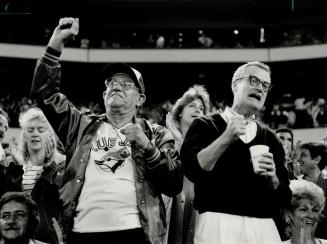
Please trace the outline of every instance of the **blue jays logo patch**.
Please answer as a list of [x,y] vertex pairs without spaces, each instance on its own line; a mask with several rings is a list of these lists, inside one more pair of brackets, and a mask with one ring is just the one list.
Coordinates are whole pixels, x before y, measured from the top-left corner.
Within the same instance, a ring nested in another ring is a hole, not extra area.
[[110,151],[104,155],[100,160],[95,160],[95,163],[100,166],[101,169],[107,172],[110,172],[115,173],[116,170],[124,165],[125,159],[129,157],[131,155],[130,154],[127,148],[125,147],[122,148],[116,151],[112,150],[108,150]]

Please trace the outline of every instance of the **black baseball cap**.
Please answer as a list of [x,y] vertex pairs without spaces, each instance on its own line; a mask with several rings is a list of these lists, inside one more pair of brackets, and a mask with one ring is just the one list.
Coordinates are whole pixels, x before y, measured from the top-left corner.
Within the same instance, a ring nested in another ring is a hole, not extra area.
[[126,74],[133,80],[135,84],[139,89],[142,94],[146,93],[145,92],[145,88],[142,76],[140,72],[132,67],[125,63],[111,63],[113,64],[109,64],[104,67],[103,71],[105,78],[106,79],[107,79],[117,74],[121,73]]

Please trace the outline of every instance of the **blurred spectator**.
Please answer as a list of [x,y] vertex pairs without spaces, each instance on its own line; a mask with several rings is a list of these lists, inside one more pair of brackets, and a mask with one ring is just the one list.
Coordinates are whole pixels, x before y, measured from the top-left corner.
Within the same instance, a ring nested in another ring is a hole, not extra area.
[[297,158],[299,154],[301,141],[297,141],[296,145],[294,145],[294,135],[292,129],[285,127],[283,127],[276,130],[276,133],[278,137],[282,143],[285,153],[285,167],[287,168],[289,177],[290,180],[295,179],[302,177],[302,175],[300,171],[300,167]]
[[198,41],[200,45],[200,47],[207,48],[211,48],[213,46],[213,42],[212,38],[211,38],[205,34],[201,29],[199,32],[199,34]]
[[88,49],[90,44],[90,40],[87,38],[82,38],[80,42],[80,48],[83,48]]
[[282,127],[286,127],[287,126],[288,118],[287,113],[285,113],[280,109],[281,105],[278,103],[274,104],[273,105],[272,110],[271,110],[269,118],[270,124],[271,127],[275,129],[278,128]]
[[155,35],[151,34],[147,37],[149,38],[146,40],[146,47],[149,48],[154,48],[156,45],[156,39],[155,41],[154,36]]
[[[311,110],[311,114],[313,121],[314,128],[315,127],[319,127],[321,121],[322,125],[324,122],[325,124],[326,116],[324,113],[325,107],[326,102],[324,98],[319,97],[319,98],[313,100],[313,102]],[[318,116],[319,114],[319,118]]]
[[327,125],[327,103],[324,103],[324,104],[320,106],[320,109],[316,115],[316,120],[319,126],[322,127],[326,127]]
[[164,36],[159,34],[157,37],[156,42],[156,48],[164,48],[165,46],[165,38]]
[[27,195],[21,192],[8,192],[1,197],[0,202],[0,232],[2,238],[0,242],[2,244],[39,244],[44,243],[34,240],[34,236],[37,228],[39,224],[39,215],[37,206],[35,202]]
[[[1,143],[2,143],[6,133],[7,132],[9,127],[8,122],[7,115],[6,117],[6,112],[4,110],[0,109],[0,150],[2,147],[1,148]],[[1,161],[1,156],[0,159]]]
[[307,100],[305,97],[301,97],[296,99],[295,100],[295,106],[296,120],[294,126],[294,128],[312,128],[313,126],[313,120],[311,114],[310,116],[311,105],[312,107],[312,102],[311,100]]

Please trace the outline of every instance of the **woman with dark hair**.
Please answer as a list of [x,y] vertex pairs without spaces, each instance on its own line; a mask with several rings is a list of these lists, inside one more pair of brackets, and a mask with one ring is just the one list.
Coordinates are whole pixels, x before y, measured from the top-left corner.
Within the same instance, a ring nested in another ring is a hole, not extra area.
[[[175,147],[177,151],[180,151],[183,141],[188,129],[195,118],[208,114],[210,110],[210,102],[209,95],[204,86],[198,85],[193,85],[184,93],[182,97],[177,100],[172,109],[172,112],[167,114],[166,119],[166,126],[172,134],[175,140]],[[163,198],[166,200],[167,212],[167,219],[169,224],[168,237],[168,243],[193,243],[194,225],[196,213],[193,208],[194,188],[193,184],[184,176],[183,192],[173,199]]]
[[326,244],[327,240],[321,239],[315,237],[315,232],[319,221],[322,215],[325,203],[325,198],[323,190],[315,184],[311,182],[304,180],[291,180],[290,187],[292,192],[292,196],[290,205],[284,210],[284,216],[285,220],[288,225],[286,231],[290,239],[282,243],[289,244]]

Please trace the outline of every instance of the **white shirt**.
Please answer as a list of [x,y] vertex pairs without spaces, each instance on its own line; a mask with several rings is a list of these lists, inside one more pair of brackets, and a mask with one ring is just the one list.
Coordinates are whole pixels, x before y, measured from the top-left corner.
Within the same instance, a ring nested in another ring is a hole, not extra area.
[[[257,123],[253,120],[255,119],[255,115],[253,115],[248,119],[246,119],[246,132],[244,135],[240,135],[239,137],[244,143],[248,143],[252,141],[255,137],[257,133]],[[244,119],[244,116],[239,114],[234,111],[229,107],[226,107],[224,111],[221,113],[220,114],[223,119],[228,123],[232,117],[239,116],[243,117]]]
[[85,174],[85,181],[81,192],[76,210],[77,214],[74,220],[73,232],[102,232],[123,230],[141,227],[137,205],[134,172],[135,163],[131,156],[131,145],[120,131],[122,129],[116,129],[110,124],[103,122],[93,140],[89,160]]

